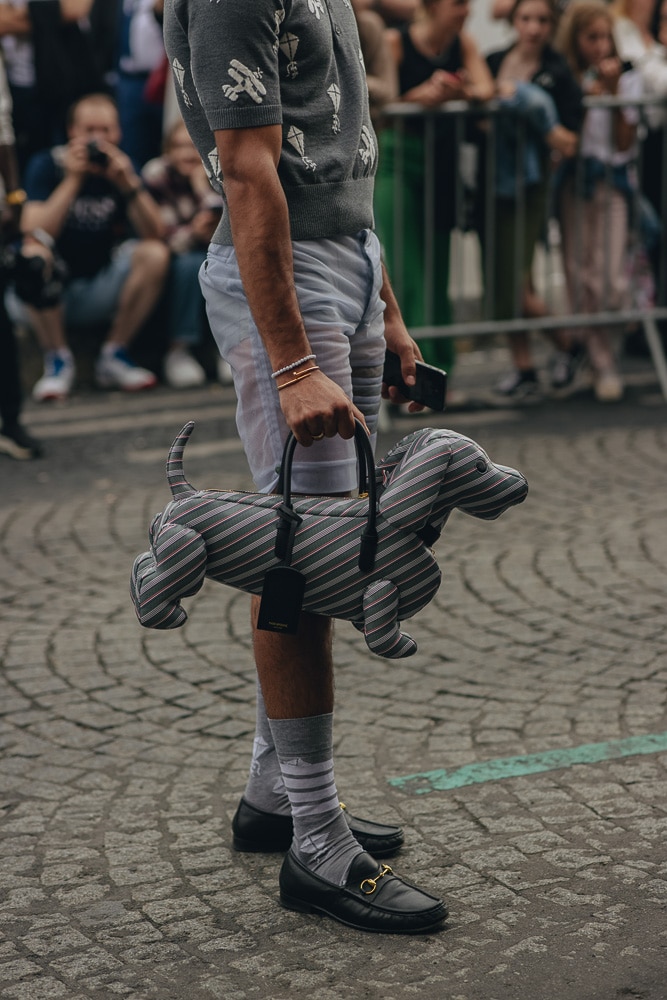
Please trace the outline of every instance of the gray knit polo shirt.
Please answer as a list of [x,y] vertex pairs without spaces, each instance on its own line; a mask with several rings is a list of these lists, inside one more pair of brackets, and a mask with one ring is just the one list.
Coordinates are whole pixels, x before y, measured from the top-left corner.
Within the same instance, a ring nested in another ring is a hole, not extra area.
[[[369,117],[367,88],[356,23],[349,0],[165,0],[164,38],[173,73],[181,112],[215,189],[221,191],[221,178],[213,131],[281,124],[283,139],[278,172],[288,203],[292,238],[302,240],[354,234],[373,225],[372,198],[378,147]],[[224,245],[233,243],[226,210],[213,240]]]

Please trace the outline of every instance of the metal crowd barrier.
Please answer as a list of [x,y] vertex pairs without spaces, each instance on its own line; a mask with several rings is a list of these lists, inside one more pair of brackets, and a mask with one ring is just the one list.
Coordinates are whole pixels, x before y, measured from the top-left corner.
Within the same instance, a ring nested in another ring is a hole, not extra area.
[[[423,325],[409,325],[411,334],[417,338],[464,337],[599,326],[607,326],[617,330],[642,327],[662,392],[667,400],[667,363],[657,323],[667,319],[667,235],[664,231],[667,220],[662,219],[655,301],[648,306],[636,306],[638,289],[630,283],[628,307],[591,313],[568,308],[562,278],[558,227],[551,200],[544,217],[542,250],[542,280],[537,282],[553,310],[549,315],[528,319],[521,315],[521,263],[523,250],[519,238],[515,243],[515,266],[514,315],[507,319],[494,319],[493,252],[495,241],[495,164],[498,121],[501,115],[515,114],[517,161],[521,165],[527,130],[525,119],[500,105],[498,100],[478,105],[456,100],[433,110],[409,103],[394,103],[383,108],[384,126],[394,132],[393,203],[393,259],[387,261],[398,303],[402,303],[404,290],[403,226],[406,164],[405,137],[418,128],[423,138]],[[444,117],[452,119],[454,142],[454,208],[449,286],[454,321],[444,324],[433,321],[433,292],[439,277],[434,268],[436,230],[434,209],[437,180],[435,152],[439,121]],[[667,100],[645,97],[627,102],[615,97],[586,97],[585,108],[631,106],[639,111],[637,173],[641,170],[648,108],[658,106],[665,109],[665,125],[662,130],[662,205],[667,213]],[[485,129],[485,162],[471,172],[484,177],[483,190],[471,191],[471,182],[464,167],[481,149],[470,139],[471,131]],[[520,165],[516,175],[516,231],[522,233],[525,208],[525,186]],[[640,239],[638,229],[640,190],[637,184],[631,195],[629,245]],[[485,212],[480,224],[472,226],[467,208],[474,197],[484,197]],[[580,191],[583,180],[582,161],[575,157],[575,190]]]

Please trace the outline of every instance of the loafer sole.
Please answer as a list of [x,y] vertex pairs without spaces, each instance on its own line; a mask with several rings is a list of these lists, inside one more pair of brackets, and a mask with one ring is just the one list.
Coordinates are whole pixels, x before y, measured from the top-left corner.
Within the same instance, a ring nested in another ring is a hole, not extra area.
[[379,928],[367,926],[347,919],[339,913],[289,895],[281,891],[280,896],[280,903],[285,909],[310,915],[315,915],[323,917],[329,917],[349,927],[369,933],[413,935],[431,933],[438,931],[443,927],[448,914],[446,910],[431,923],[417,927],[401,929],[397,928]]

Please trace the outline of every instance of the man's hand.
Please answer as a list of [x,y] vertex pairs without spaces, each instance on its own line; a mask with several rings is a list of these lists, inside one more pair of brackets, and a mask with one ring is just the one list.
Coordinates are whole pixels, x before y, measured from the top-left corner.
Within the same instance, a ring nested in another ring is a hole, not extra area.
[[82,182],[84,177],[89,171],[90,165],[87,148],[86,140],[80,137],[70,139],[65,148],[63,167],[65,174]]
[[94,175],[97,174],[104,177],[125,195],[129,194],[140,182],[130,158],[118,147],[104,140],[98,140],[97,144],[101,152],[107,156],[108,160],[106,167],[89,163],[88,172]]
[[76,136],[69,141],[66,147],[64,163],[65,172],[82,180],[86,174],[93,176],[104,177],[124,194],[128,193],[139,184],[139,180],[131,160],[120,148],[101,138],[95,140],[95,144],[101,153],[107,157],[106,165],[91,161],[88,147],[90,142],[86,137]]
[[[281,408],[288,426],[300,444],[308,446],[322,437],[333,437],[337,434],[347,440],[354,436],[356,418],[366,427],[364,416],[339,386],[320,371],[315,371],[298,381],[288,384],[298,377],[298,371],[286,373],[278,379],[278,385]],[[302,367],[303,372],[316,362],[307,362]]]
[[[416,381],[415,374],[415,360],[423,360],[418,346],[412,338],[408,337],[408,341],[392,346],[389,340],[387,340],[387,347],[401,358],[401,374],[404,382],[408,385],[414,385]],[[408,402],[396,386],[390,386],[382,382],[382,397],[389,400],[396,405]],[[409,401],[408,412],[418,412],[424,410],[424,405],[414,401]]]
[[460,76],[438,69],[427,80],[411,89],[403,95],[403,100],[418,103],[427,107],[434,107],[452,99],[465,99],[466,94],[464,81]]

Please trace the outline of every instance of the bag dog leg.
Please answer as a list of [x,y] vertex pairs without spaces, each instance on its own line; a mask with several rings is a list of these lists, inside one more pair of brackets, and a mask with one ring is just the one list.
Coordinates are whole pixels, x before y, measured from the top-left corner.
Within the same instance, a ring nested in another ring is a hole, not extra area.
[[363,597],[364,622],[363,630],[369,649],[378,655],[390,658],[402,658],[412,655],[417,649],[417,644],[409,634],[400,631],[397,615],[399,592],[395,584],[388,580],[381,580],[373,583],[365,591]]

